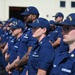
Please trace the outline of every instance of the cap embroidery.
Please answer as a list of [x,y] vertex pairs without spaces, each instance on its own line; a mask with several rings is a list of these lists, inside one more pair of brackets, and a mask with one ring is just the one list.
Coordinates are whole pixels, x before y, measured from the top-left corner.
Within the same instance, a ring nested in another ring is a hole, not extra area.
[[17,22],[13,21],[13,26],[16,26],[17,24]]
[[69,21],[72,21],[72,17],[71,16],[67,17],[71,20]]
[[39,22],[38,18],[37,20],[36,20],[38,24]]
[[28,7],[26,10],[29,11]]

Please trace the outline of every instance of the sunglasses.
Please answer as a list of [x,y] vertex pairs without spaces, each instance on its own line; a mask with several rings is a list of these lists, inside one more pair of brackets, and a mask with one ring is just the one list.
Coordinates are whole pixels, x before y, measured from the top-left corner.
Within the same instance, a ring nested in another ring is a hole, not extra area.
[[74,30],[75,28],[75,26],[63,26],[62,29],[62,31],[67,32],[65,33],[72,31],[70,30]]

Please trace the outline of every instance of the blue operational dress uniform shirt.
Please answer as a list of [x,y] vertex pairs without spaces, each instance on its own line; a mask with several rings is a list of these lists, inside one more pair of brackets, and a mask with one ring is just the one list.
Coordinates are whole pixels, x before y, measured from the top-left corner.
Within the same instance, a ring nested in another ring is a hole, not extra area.
[[[20,57],[21,58],[25,55],[28,50],[28,47],[32,46],[33,47],[37,41],[33,36],[32,38],[32,31],[31,30],[33,29],[29,28],[26,28],[23,35],[22,34],[21,44],[20,45],[18,54]],[[26,74],[27,69],[28,71],[27,63],[24,67],[24,69],[22,73],[19,75],[23,75]]]
[[64,41],[63,43],[63,38],[62,37],[60,43],[60,47],[58,47],[56,51],[59,50],[57,51],[63,50],[61,51],[65,50],[68,50],[69,48],[68,43],[67,45]]
[[[70,48],[68,49],[67,48],[63,48],[63,46],[61,46],[60,50],[58,50],[58,52],[55,53],[55,59],[53,64],[53,68],[52,68],[50,75],[75,75],[75,48],[73,47],[73,49],[71,48],[71,52],[69,54]],[[64,22],[59,23],[59,25],[61,25],[64,26],[65,25],[65,26],[75,26],[75,13],[72,13],[67,16],[66,19],[64,20]],[[69,42],[66,42],[68,44],[69,47],[71,46],[71,47],[74,46],[74,42],[72,42],[73,39],[71,39],[71,41],[68,39],[68,41],[70,41],[70,43]],[[67,28],[68,30],[66,30],[64,29],[64,31],[68,37],[70,38],[69,35],[67,35],[69,33],[70,30]],[[66,40],[67,40],[67,37]],[[58,25],[58,24],[57,24]],[[73,29],[72,29],[73,30]],[[67,32],[67,33],[66,32]],[[71,34],[71,33],[70,33]],[[65,34],[64,34],[65,35]],[[71,42],[72,42],[72,43]],[[64,45],[64,44],[63,45]]]
[[4,32],[1,36],[2,38],[1,43],[8,42],[11,37],[11,32],[9,31]]
[[7,43],[10,38],[11,34],[11,33],[8,29],[5,33],[5,36],[6,38],[5,39]]
[[23,35],[22,34],[20,44],[18,52],[18,56],[20,56],[20,59],[25,55],[28,49],[28,45],[27,44],[28,38],[24,39],[23,37],[25,36]]
[[[12,63],[16,58],[18,54],[18,50],[20,45],[20,38],[16,39],[17,38],[14,39],[12,44],[8,45],[10,46],[9,52],[10,56],[9,58],[9,62]],[[11,46],[9,45],[13,45]]]
[[[28,40],[28,36],[27,35],[25,39],[24,37],[24,33],[21,38],[21,40],[18,52],[18,56],[20,56],[20,59],[27,53],[28,49],[28,45],[27,44]],[[23,71],[19,74],[21,75],[25,75],[27,70],[27,64],[25,64],[24,67]]]
[[62,46],[59,51],[58,49],[58,52],[55,53],[55,59],[53,65],[53,67],[51,71],[50,75],[75,75],[75,50],[74,50],[70,53],[68,53],[68,48],[64,48],[64,50],[63,50]]
[[35,44],[37,40],[36,39],[32,37],[32,33],[30,28],[25,30],[23,35],[21,36],[21,40],[19,49],[18,56],[19,54],[21,59],[24,55],[25,55],[28,50],[29,45],[30,46],[34,46],[34,44]]
[[34,44],[35,44],[37,40],[36,39],[32,37],[32,33],[30,28],[25,30],[23,35],[21,37],[21,43],[20,41],[21,46],[20,44],[18,55],[20,55],[20,59],[21,58],[25,55],[28,50],[29,45],[30,46],[34,46]]
[[[18,38],[19,39],[13,38],[10,42],[9,40],[8,47],[8,54],[10,54],[9,61],[10,64],[17,58],[18,54],[18,52],[20,44],[20,38],[22,37]],[[14,69],[15,70],[13,70],[11,75],[19,75],[20,73],[20,72]]]
[[30,54],[28,61],[28,75],[36,75],[39,68],[47,71],[52,64],[52,62],[54,58],[54,50],[52,46],[49,42],[47,37],[46,37],[42,39],[39,43],[34,46]]
[[62,36],[61,31],[62,33],[62,31],[61,27],[56,26],[55,30],[50,32],[48,35],[49,40],[53,42],[54,42],[58,39],[56,38],[61,38]]
[[37,41],[37,39],[32,36],[32,28],[25,28],[24,35],[24,40],[27,39],[28,40],[27,44],[29,45],[27,46],[34,46]]
[[[4,56],[0,50],[0,75],[8,75],[6,71],[5,70],[6,64],[7,66],[7,61],[6,61]],[[4,32],[2,28],[0,28],[0,38],[1,36],[0,44],[2,44],[6,41],[4,39],[6,38],[4,34]],[[4,35],[4,36],[3,37],[3,35]]]
[[[7,42],[8,39],[9,41],[9,35],[11,35],[11,33],[6,32],[5,33],[3,29],[0,30],[2,31],[0,35],[1,37],[1,42],[0,43],[2,44]],[[2,60],[1,60],[4,67],[6,67],[7,63],[4,57],[4,55],[2,55]]]

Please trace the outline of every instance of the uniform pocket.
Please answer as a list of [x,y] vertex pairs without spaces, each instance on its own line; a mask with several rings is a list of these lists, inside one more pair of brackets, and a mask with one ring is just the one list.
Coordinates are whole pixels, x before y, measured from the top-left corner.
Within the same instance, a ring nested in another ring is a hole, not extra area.
[[18,46],[14,46],[12,50],[15,52],[18,52]]

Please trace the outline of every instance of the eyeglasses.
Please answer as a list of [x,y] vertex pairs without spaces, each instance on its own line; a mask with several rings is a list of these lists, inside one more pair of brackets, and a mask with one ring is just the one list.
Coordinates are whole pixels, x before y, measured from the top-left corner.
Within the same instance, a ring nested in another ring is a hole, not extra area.
[[75,26],[63,26],[62,28],[62,32],[63,31],[67,33],[70,32],[70,31],[75,29]]

